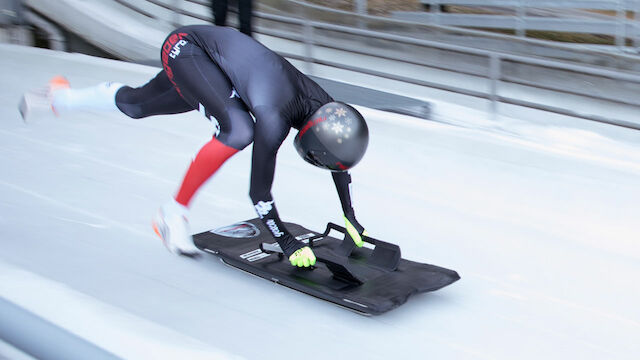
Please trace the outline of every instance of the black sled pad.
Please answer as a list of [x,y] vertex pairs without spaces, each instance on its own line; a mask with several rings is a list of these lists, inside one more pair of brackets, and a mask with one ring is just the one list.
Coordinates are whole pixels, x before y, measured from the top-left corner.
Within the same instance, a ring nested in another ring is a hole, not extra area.
[[[299,291],[328,301],[365,315],[378,315],[404,304],[410,296],[418,293],[435,291],[456,281],[461,277],[455,271],[427,264],[410,261],[401,258],[400,248],[396,245],[367,237],[363,240],[370,244],[358,249],[344,228],[329,222],[325,233],[317,233],[294,223],[286,223],[286,227],[296,239],[312,246],[318,260],[313,268],[296,268],[282,254],[278,245],[259,219],[254,219],[194,235],[194,244],[202,250],[217,255],[224,263],[266,279]],[[332,230],[342,233],[343,240],[330,236]]]

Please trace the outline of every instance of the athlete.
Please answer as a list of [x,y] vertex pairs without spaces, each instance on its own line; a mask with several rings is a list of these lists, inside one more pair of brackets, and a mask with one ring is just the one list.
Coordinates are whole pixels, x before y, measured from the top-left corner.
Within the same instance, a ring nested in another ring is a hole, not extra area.
[[212,139],[201,148],[190,165],[176,195],[160,209],[153,222],[153,228],[168,249],[173,253],[192,256],[198,252],[190,233],[187,217],[189,204],[197,190],[213,175],[226,160],[253,142],[250,195],[257,213],[294,266],[307,267],[315,264],[316,259],[312,249],[294,238],[287,230],[280,219],[271,191],[278,149],[292,128],[299,130],[294,143],[299,154],[311,164],[330,170],[340,199],[347,231],[358,247],[362,245],[366,230],[357,220],[351,203],[349,185],[351,179],[348,170],[361,160],[368,144],[368,127],[359,112],[349,105],[335,101],[316,83],[293,67],[289,62],[250,37],[231,28],[208,25],[182,27],[169,34],[161,50],[162,70],[146,84],[137,88],[115,83],[105,83],[85,89],[71,89],[65,78],[57,77],[50,82],[51,108],[57,113],[81,109],[118,110],[132,118],[199,110],[214,125],[215,131]]

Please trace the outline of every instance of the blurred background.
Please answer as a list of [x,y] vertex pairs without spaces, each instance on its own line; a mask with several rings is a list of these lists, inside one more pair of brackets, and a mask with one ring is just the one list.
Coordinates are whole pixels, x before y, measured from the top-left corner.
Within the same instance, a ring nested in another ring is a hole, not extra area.
[[[452,101],[493,113],[500,112],[510,115],[520,107],[541,109],[553,113],[636,128],[640,126],[637,119],[640,61],[638,50],[640,46],[640,1],[631,0],[587,1],[461,0],[440,1],[420,0],[328,0],[264,0],[243,2],[251,4],[250,14],[253,36],[291,60],[308,74],[355,84],[417,99],[421,102],[379,104],[381,108],[397,108],[404,112],[423,117],[431,117],[428,100]],[[59,0],[1,0],[0,41],[94,55],[153,65],[159,64],[157,52],[164,35],[179,25],[214,22],[212,2],[208,0]],[[242,2],[230,1],[226,25],[240,27]]]

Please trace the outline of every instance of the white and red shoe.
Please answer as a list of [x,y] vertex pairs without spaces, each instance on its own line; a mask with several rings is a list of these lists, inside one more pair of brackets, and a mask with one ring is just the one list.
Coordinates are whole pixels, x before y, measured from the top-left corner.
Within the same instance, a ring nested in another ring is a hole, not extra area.
[[23,120],[23,121],[28,122],[33,117],[32,115],[37,112],[53,112],[57,117],[58,113],[54,106],[54,93],[58,92],[58,91],[70,89],[70,83],[64,76],[56,76],[51,79],[47,85],[41,88],[25,92],[21,99],[18,107]]
[[61,76],[55,76],[49,81],[48,85],[40,89],[29,91],[24,94],[19,105],[20,112],[25,122],[36,117],[35,113],[41,112],[58,115],[74,111],[105,112],[118,112],[120,111],[116,104],[116,95],[120,88],[125,85],[115,82],[104,82],[91,86],[83,88],[71,88],[68,80]]
[[172,199],[171,201],[161,207],[153,221],[152,225],[155,232],[161,239],[166,248],[171,252],[178,255],[184,255],[193,257],[200,252],[193,242],[193,238],[190,233],[189,224],[187,219],[188,209]]

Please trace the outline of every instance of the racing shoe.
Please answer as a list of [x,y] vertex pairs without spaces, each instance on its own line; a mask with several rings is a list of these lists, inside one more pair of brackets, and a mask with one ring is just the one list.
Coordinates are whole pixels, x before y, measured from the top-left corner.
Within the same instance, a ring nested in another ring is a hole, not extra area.
[[153,228],[155,232],[161,239],[169,251],[175,254],[193,257],[198,254],[198,249],[193,242],[193,238],[190,233],[188,221],[186,216],[188,212],[187,208],[173,200],[160,208],[156,216],[153,221]]
[[69,81],[64,76],[54,76],[49,82],[47,86],[41,88],[28,91],[23,94],[18,107],[21,115],[24,122],[28,122],[32,118],[34,113],[52,112],[57,116],[58,112],[54,106],[54,93],[55,93],[61,90],[70,89]]
[[316,257],[311,248],[307,246],[299,249],[294,252],[289,258],[291,265],[299,267],[309,267],[315,265],[316,261]]

